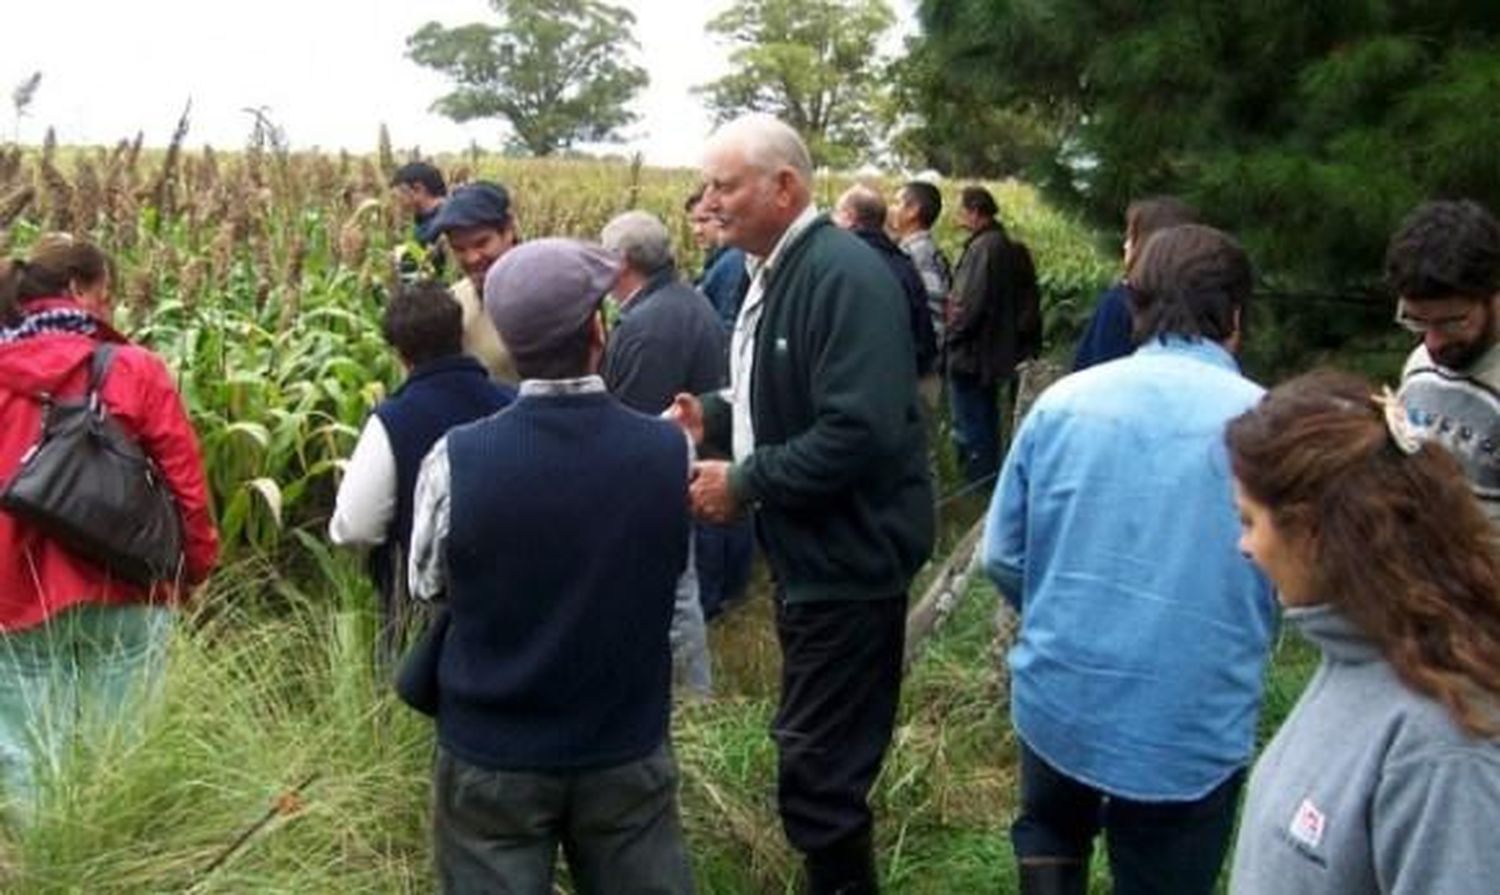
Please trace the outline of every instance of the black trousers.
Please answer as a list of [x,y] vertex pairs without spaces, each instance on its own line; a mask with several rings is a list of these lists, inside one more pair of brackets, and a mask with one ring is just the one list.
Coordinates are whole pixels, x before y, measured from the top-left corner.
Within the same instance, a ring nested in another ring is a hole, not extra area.
[[867,799],[892,735],[900,691],[904,645],[906,599],[904,594],[875,600],[787,604],[778,599],[776,622],[783,659],[781,698],[771,731],[778,747],[778,801],[784,829],[791,844],[808,856],[811,870],[821,855],[837,855],[839,863],[868,863],[872,816]]
[[1114,797],[1061,773],[1020,741],[1021,812],[1012,827],[1013,846],[1019,861],[1068,861],[1088,864],[1095,835],[1104,830],[1115,895],[1209,895],[1213,890],[1228,847],[1244,770],[1237,771],[1203,798],[1185,802],[1140,802]]

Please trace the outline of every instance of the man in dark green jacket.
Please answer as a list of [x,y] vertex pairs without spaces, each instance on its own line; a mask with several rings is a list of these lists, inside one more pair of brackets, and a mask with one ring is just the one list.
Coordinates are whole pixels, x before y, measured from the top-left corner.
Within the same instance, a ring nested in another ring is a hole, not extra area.
[[813,893],[874,893],[872,816],[866,800],[890,739],[899,697],[907,589],[932,548],[934,520],[908,310],[900,286],[878,254],[816,213],[810,201],[811,165],[806,148],[793,130],[770,116],[752,115],[728,123],[711,138],[704,156],[705,208],[721,224],[724,240],[749,254],[752,282],[733,330],[729,392],[701,399],[679,395],[673,410],[706,452],[734,458],[696,463],[690,495],[698,518],[720,522],[754,507],[760,537],[777,583],[777,629],[783,652],[783,687],[773,730],[779,757],[778,797],[783,824],[791,843],[803,852]]

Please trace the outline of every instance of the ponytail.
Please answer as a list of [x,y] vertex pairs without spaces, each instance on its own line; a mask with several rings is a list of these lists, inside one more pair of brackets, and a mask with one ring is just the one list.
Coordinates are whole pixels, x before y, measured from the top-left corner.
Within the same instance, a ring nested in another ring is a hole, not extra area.
[[65,233],[45,234],[32,248],[28,258],[0,261],[0,325],[11,326],[19,321],[24,303],[31,300],[68,294],[72,283],[95,284],[112,274],[111,260],[104,252],[92,243]]
[[25,275],[27,264],[23,259],[0,259],[0,326],[9,327],[19,322],[20,314],[18,295],[21,281]]

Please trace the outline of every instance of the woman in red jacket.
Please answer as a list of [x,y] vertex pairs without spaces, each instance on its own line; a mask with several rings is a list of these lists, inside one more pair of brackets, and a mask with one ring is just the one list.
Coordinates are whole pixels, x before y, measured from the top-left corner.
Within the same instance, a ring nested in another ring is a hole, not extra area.
[[0,787],[0,801],[25,814],[34,807],[35,771],[64,755],[75,732],[96,733],[109,725],[101,723],[131,712],[131,696],[147,691],[162,665],[173,605],[207,576],[218,555],[217,534],[209,511],[201,454],[183,405],[161,358],[129,342],[111,327],[110,260],[100,249],[81,239],[59,234],[42,238],[26,261],[0,261],[0,487],[9,481],[42,430],[42,394],[66,398],[84,393],[92,350],[101,341],[120,343],[100,394],[107,409],[156,461],[181,510],[184,536],[183,579],[143,588],[114,577],[101,565],[69,551],[5,511],[0,511]]

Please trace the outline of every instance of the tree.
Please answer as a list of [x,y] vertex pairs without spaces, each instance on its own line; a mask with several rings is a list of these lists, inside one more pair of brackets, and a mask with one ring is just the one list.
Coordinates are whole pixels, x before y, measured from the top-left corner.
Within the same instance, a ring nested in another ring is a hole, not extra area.
[[967,95],[973,108],[1029,109],[1045,116],[1052,131],[1045,174],[1052,193],[1115,226],[1129,199],[1166,191],[1184,196],[1244,241],[1261,269],[1298,288],[1374,292],[1386,237],[1402,215],[1424,196],[1464,194],[1500,207],[1499,116],[1487,113],[1500,91],[1500,7],[1489,0],[1342,0],[1311,4],[1288,0],[1162,0],[1152,5],[1101,0],[923,0],[919,13],[937,82]]
[[951,77],[931,45],[918,38],[908,38],[907,55],[891,64],[889,82],[892,86],[890,128],[893,155],[908,168],[932,168],[950,175],[993,178],[1021,175],[1049,156],[1056,136],[1053,118],[1025,104],[997,105],[977,102],[961,78]]
[[707,24],[706,31],[731,45],[731,73],[698,88],[720,123],[752,110],[774,114],[798,131],[807,143],[816,163],[845,167],[853,165],[875,142],[882,90],[880,41],[896,20],[886,0],[739,0]]
[[648,82],[646,71],[626,60],[627,49],[637,46],[632,33],[635,18],[628,10],[597,0],[489,0],[501,20],[499,25],[476,23],[449,28],[430,21],[407,39],[408,58],[446,74],[455,82],[455,89],[435,102],[432,109],[458,122],[495,117],[507,119],[514,134],[511,142],[539,157],[571,148],[575,142],[602,142],[620,139],[618,131],[638,118],[626,106]]

